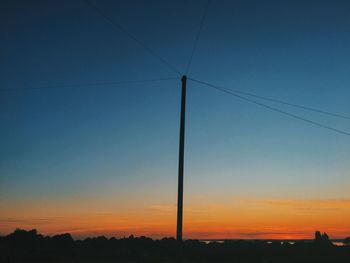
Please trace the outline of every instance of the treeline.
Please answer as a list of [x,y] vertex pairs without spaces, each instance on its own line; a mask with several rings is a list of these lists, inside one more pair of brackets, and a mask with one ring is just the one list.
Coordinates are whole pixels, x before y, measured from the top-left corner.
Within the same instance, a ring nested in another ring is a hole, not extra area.
[[[158,262],[167,263],[176,262],[177,254],[177,244],[175,238],[164,238],[160,240],[153,240],[147,237],[109,238],[103,236],[74,241],[70,234],[55,235],[51,237],[38,234],[36,230],[27,231],[19,229],[4,237],[0,237],[0,262],[6,263],[19,262],[24,263],[29,262],[97,262],[115,262],[128,263],[137,262],[154,263]],[[309,262],[350,263],[350,246],[334,246],[330,241],[327,234],[322,234],[317,231],[313,242],[297,242],[293,244],[276,242],[256,241],[239,241],[227,240],[221,243],[217,242],[206,243],[196,240],[187,240],[183,242],[183,262],[194,263],[201,262],[206,263],[235,262],[245,263],[282,262],[286,263],[293,262]],[[350,238],[346,238],[344,242],[349,242]]]

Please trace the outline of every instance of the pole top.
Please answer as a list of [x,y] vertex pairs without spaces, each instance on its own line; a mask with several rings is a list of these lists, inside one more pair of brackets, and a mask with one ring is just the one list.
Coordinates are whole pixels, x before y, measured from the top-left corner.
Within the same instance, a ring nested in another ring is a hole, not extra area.
[[183,75],[181,79],[181,81],[186,81],[187,80],[187,76],[185,75]]

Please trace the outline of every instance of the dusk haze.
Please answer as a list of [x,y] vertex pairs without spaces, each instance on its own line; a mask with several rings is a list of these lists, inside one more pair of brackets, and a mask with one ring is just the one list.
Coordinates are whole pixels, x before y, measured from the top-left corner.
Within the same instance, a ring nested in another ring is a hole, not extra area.
[[350,2],[338,0],[274,1],[209,1],[205,0],[151,1],[73,0],[47,1],[2,0],[0,4],[0,75],[0,237],[5,237],[16,229],[35,230],[46,237],[68,233],[76,240],[99,236],[120,238],[145,236],[156,240],[166,237],[184,240],[293,240],[342,240],[350,235]]

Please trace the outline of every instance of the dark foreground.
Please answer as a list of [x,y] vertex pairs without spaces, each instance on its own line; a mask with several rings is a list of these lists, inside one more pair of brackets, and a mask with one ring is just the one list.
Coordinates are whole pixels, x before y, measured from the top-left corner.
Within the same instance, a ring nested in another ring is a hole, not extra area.
[[[119,239],[102,237],[90,238],[83,240],[73,240],[70,234],[66,234],[49,237],[37,234],[36,230],[27,231],[17,230],[13,233],[4,237],[0,237],[0,262],[71,262],[97,262],[101,263],[114,262],[128,263],[137,262],[165,262],[176,262],[177,241],[172,238],[165,238],[161,240],[154,240],[144,237],[136,238],[132,237]],[[316,232],[315,240],[311,242],[298,242],[294,244],[267,243],[266,241],[226,241],[222,243],[206,243],[195,240],[188,240],[183,243],[183,262],[211,262],[219,263],[224,262],[257,263],[274,262],[278,263],[299,262],[309,262],[350,263],[350,246],[334,246],[329,240],[327,235]]]

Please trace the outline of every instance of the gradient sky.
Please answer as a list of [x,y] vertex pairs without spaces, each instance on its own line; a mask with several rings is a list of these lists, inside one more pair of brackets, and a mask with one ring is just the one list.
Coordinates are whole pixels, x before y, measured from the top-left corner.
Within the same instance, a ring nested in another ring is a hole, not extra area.
[[[179,77],[124,34],[118,31],[82,1],[19,1],[1,1],[0,48],[1,89],[14,89],[0,92],[0,234],[7,234],[17,227],[28,229],[35,228],[45,234],[70,232],[77,237],[92,235],[122,236],[131,234],[158,237],[175,235],[180,87],[179,79],[158,82],[90,87],[85,83]],[[193,82],[189,82],[185,157],[184,236],[195,238],[311,238],[315,230],[326,231],[332,238],[350,236],[350,138],[279,114]],[[350,116],[349,98],[350,94],[350,3],[346,1],[295,1],[211,1],[190,71],[189,76],[225,87],[237,89]],[[186,67],[204,7],[204,1],[92,1],[109,17],[119,23],[183,73]],[[350,121],[269,103],[282,109],[349,132]],[[61,84],[83,84],[78,88],[69,88],[38,90],[14,90]]]

